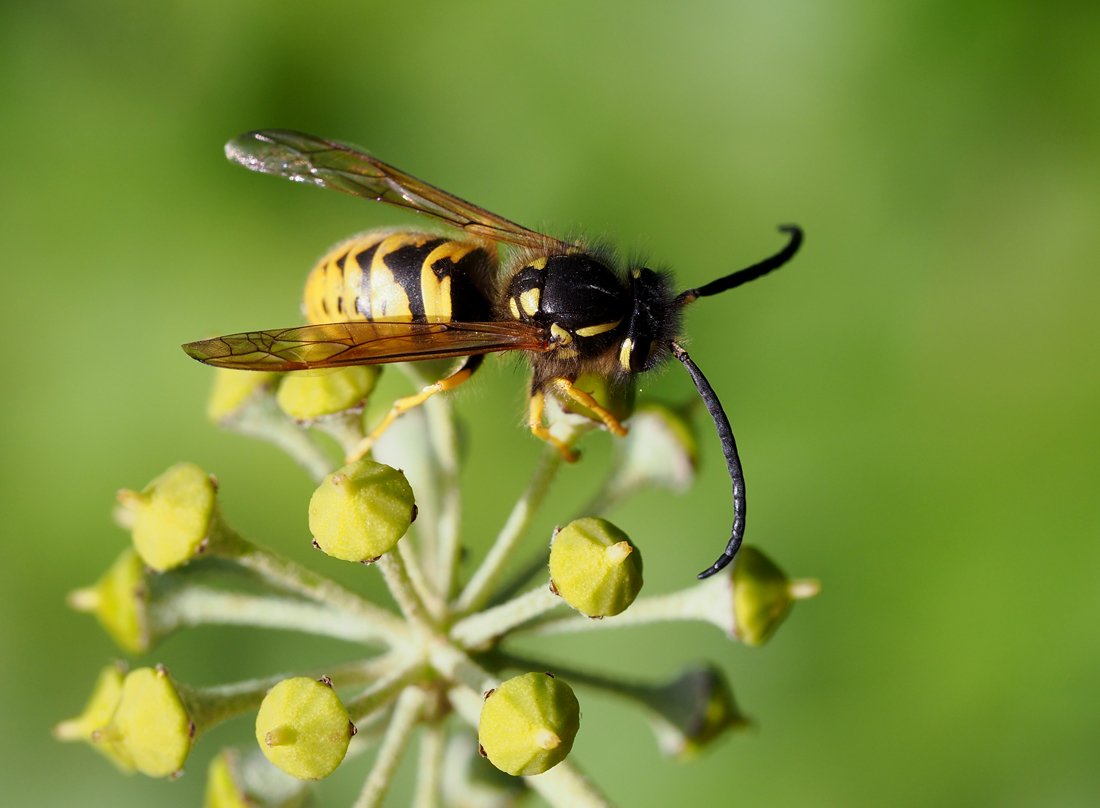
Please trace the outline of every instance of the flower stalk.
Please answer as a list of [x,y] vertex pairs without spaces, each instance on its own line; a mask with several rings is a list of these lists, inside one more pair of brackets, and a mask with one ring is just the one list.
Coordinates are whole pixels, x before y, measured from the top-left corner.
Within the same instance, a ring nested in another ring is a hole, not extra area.
[[[551,548],[523,576],[501,583],[522,547],[548,544],[551,536],[530,538],[529,528],[563,466],[563,450],[544,451],[482,561],[465,581],[458,572],[464,544],[458,431],[451,401],[436,395],[370,447],[394,467],[367,456],[338,468],[313,436],[325,433],[346,453],[364,444],[364,413],[378,377],[375,369],[350,368],[318,377],[220,375],[209,416],[222,427],[280,445],[317,483],[307,516],[315,547],[382,577],[397,610],[379,604],[287,557],[247,540],[222,518],[218,481],[192,463],[173,466],[140,492],[121,492],[118,523],[132,532],[133,544],[99,581],[70,595],[72,607],[93,614],[124,651],[142,654],[171,633],[202,625],[288,630],[352,643],[362,653],[346,663],[201,688],[177,682],[164,667],[105,670],[85,711],[56,727],[58,739],[87,741],[121,768],[157,777],[176,776],[206,729],[241,713],[256,712],[256,746],[249,754],[220,754],[211,767],[207,804],[219,808],[255,798],[257,804],[289,806],[304,798],[307,782],[325,777],[379,737],[378,753],[354,806],[381,806],[403,755],[419,732],[416,808],[466,804],[509,805],[526,790],[536,791],[554,808],[594,808],[611,804],[569,755],[580,724],[580,701],[572,687],[615,693],[648,716],[663,752],[682,760],[745,723],[723,674],[713,666],[691,668],[669,682],[632,681],[509,652],[511,640],[674,620],[706,621],[749,646],[768,641],[796,601],[817,593],[816,581],[791,580],[757,549],[747,545],[726,573],[670,594],[643,594],[640,540],[596,515],[644,489],[683,489],[695,475],[695,449],[681,412],[642,404],[627,437],[618,443],[607,481],[577,517],[555,532]],[[545,406],[549,432],[568,451],[597,424],[577,405],[562,406],[550,399]],[[627,418],[633,401],[604,402],[613,392],[599,379],[588,379],[595,401]],[[418,390],[433,381],[420,366],[405,369]],[[517,585],[542,570],[543,582],[524,591]],[[480,759],[477,739],[494,768]],[[503,780],[483,782],[486,771]]]

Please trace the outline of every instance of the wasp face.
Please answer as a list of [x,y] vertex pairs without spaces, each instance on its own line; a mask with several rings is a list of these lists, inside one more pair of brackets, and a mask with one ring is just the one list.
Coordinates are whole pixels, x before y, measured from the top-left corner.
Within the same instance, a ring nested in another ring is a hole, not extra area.
[[629,292],[611,269],[590,255],[579,253],[538,258],[522,267],[511,279],[507,296],[509,311],[515,319],[538,324],[549,329],[556,346],[556,358],[566,359],[591,357],[605,350],[614,340],[630,310]]
[[639,373],[652,369],[666,357],[668,352],[667,345],[679,329],[680,307],[676,307],[667,277],[648,268],[634,268],[629,272],[630,296],[632,307],[624,338],[620,344],[618,363],[622,372]]

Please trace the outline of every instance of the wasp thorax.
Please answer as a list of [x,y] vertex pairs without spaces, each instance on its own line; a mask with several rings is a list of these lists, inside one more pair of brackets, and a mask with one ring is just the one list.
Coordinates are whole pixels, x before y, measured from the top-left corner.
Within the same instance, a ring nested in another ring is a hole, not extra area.
[[612,270],[592,256],[585,254],[574,254],[538,258],[522,267],[513,277],[509,285],[507,300],[510,313],[516,319],[538,323],[549,328],[561,344],[574,343],[578,348],[594,338],[609,334],[620,326],[630,311],[628,292]]

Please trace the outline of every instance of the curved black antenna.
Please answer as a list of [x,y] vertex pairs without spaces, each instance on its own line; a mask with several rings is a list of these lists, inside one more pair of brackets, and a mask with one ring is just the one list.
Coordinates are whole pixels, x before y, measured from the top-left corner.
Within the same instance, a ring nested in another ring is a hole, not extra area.
[[780,225],[778,230],[791,235],[788,244],[779,252],[764,260],[697,288],[684,291],[675,300],[675,304],[682,307],[701,297],[715,295],[756,279],[784,265],[796,254],[803,241],[803,231],[798,225]]
[[708,578],[726,567],[734,558],[742,542],[746,524],[745,481],[732,430],[729,421],[715,392],[702,372],[680,345],[673,342],[669,344],[673,354],[686,368],[715,424],[732,484],[734,514],[730,537],[723,554],[709,567],[696,576],[700,579]]

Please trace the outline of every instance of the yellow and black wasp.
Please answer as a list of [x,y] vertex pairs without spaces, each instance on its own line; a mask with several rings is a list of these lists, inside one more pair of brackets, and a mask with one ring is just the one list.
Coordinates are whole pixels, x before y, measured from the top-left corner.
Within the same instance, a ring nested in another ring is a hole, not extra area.
[[[615,435],[627,434],[620,420],[574,383],[582,373],[596,374],[621,386],[673,356],[685,366],[717,427],[733,488],[734,518],[726,550],[698,578],[710,577],[734,558],[744,535],[746,507],[743,473],[729,421],[706,377],[676,341],[683,307],[701,297],[718,294],[755,279],[787,263],[801,246],[802,230],[794,225],[779,227],[789,238],[787,245],[771,257],[702,286],[675,294],[669,275],[644,267],[616,268],[611,258],[583,243],[564,241],[527,229],[420,180],[357,149],[314,136],[286,130],[264,130],[244,134],[226,144],[227,158],[250,169],[410,209],[439,219],[462,233],[455,238],[408,230],[376,230],[351,239],[324,256],[308,277],[303,306],[309,325],[230,335],[183,345],[189,356],[211,365],[240,369],[284,371],[461,357],[461,364],[449,375],[414,395],[397,400],[360,449],[362,455],[396,417],[438,393],[456,388],[478,369],[486,353],[525,351],[533,368],[527,420],[532,434],[554,445],[568,461],[576,457],[542,422],[546,394],[587,407]],[[497,255],[498,244],[511,248],[503,264]]]

